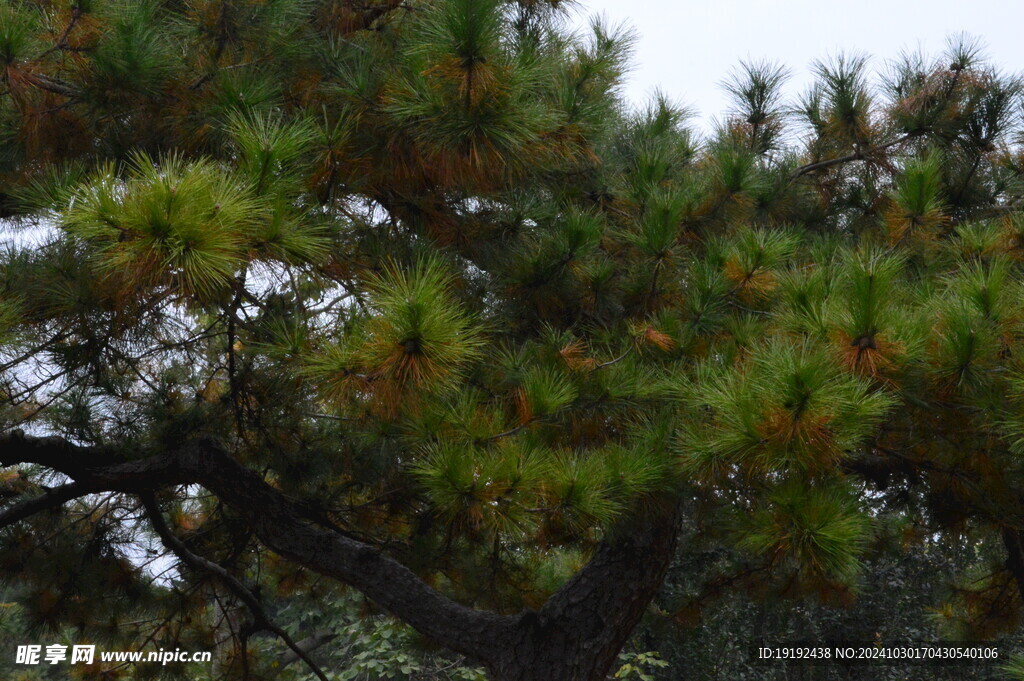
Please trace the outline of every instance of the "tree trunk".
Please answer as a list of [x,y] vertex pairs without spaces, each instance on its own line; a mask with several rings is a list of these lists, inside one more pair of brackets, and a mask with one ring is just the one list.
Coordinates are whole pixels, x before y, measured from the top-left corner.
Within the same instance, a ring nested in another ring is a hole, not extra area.
[[592,559],[537,612],[524,612],[507,635],[507,643],[488,665],[494,681],[603,681],[621,649],[660,587],[674,554],[677,532],[678,509],[673,508],[637,521],[631,528],[623,528],[599,547]]

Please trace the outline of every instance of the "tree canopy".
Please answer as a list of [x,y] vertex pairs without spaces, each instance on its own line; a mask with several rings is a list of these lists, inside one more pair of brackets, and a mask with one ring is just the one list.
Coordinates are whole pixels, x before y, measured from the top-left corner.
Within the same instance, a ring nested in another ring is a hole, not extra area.
[[[565,0],[5,0],[0,5],[0,202],[7,238],[0,259],[0,572],[31,631],[63,631],[125,647],[217,648],[212,679],[331,678],[308,643],[279,624],[292,607],[310,611],[360,595],[444,649],[463,656],[498,681],[602,680],[640,618],[652,607],[682,623],[699,615],[724,591],[848,604],[856,599],[866,556],[949,538],[972,547],[974,557],[936,612],[955,636],[991,636],[1018,626],[1024,605],[1024,152],[1021,79],[986,61],[975,40],[956,36],[937,58],[912,52],[874,71],[865,56],[844,54],[814,64],[815,85],[796,102],[783,97],[788,70],[771,62],[742,62],[724,83],[734,103],[707,135],[690,126],[688,111],[660,96],[635,109],[619,96],[634,35],[597,21],[585,32],[570,31]],[[727,550],[687,599],[658,597],[670,563]],[[107,679],[197,673],[173,667],[106,669]]]

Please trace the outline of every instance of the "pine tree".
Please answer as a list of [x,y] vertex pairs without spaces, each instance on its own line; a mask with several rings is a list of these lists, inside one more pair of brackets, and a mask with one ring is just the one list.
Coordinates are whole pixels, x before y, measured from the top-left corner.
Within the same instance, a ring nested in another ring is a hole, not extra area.
[[[864,57],[849,54],[816,64],[817,83],[797,105],[783,101],[787,70],[768,62],[743,64],[725,84],[735,103],[710,137],[689,130],[686,111],[660,97],[636,111],[618,96],[633,35],[597,21],[585,35],[569,32],[561,0],[49,0],[0,6],[0,214],[15,231],[0,259],[0,464],[4,465],[0,573],[14,584],[28,626],[128,647],[218,648],[217,678],[274,678],[280,665],[256,642],[272,636],[316,678],[327,679],[307,641],[276,624],[275,613],[296,603],[322,604],[353,588],[437,645],[472,659],[497,681],[601,680],[656,594],[676,553],[706,543],[738,550],[745,564],[719,584],[756,580],[761,593],[850,598],[867,548],[892,532],[874,508],[901,519],[908,544],[932,533],[960,534],[999,559],[966,580],[944,610],[954,625],[981,635],[1018,623],[1024,604],[1024,383],[1019,358],[1024,338],[1024,164],[1020,120],[1022,82],[986,63],[974,42],[955,38],[938,60],[911,54],[892,64],[876,88]],[[188,671],[110,669],[111,679]],[[162,553],[174,556],[170,575],[156,576]]]

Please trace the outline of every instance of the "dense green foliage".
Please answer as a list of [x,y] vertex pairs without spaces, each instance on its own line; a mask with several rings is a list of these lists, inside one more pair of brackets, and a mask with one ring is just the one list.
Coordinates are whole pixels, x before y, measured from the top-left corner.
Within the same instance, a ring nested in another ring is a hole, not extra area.
[[[596,544],[630,534],[635,519],[685,519],[677,566],[699,555],[729,555],[657,603],[674,620],[691,623],[721,598],[754,595],[781,611],[807,597],[848,607],[865,583],[864,564],[942,541],[971,547],[952,588],[928,591],[948,637],[994,636],[1019,626],[1024,582],[1024,161],[1021,81],[986,62],[970,39],[954,40],[938,59],[908,53],[875,79],[863,57],[847,55],[816,64],[816,85],[796,104],[781,98],[787,71],[769,63],[744,63],[726,84],[735,104],[710,136],[693,133],[684,110],[660,97],[633,111],[617,97],[632,36],[598,22],[583,36],[568,32],[559,0],[155,0],[3,1],[0,12],[0,211],[11,230],[0,264],[0,433],[53,434],[124,461],[173,454],[185,441],[213,440],[325,524],[399,559],[431,586],[463,603],[508,614],[539,607],[585,564]],[[24,627],[122,647],[217,648],[214,678],[274,678],[283,647],[254,632],[266,625],[221,577],[185,557],[175,570],[150,529],[153,503],[186,547],[254,590],[272,619],[352,597],[345,587],[262,547],[242,514],[195,484],[129,492],[115,485],[67,498],[61,510],[18,519],[0,532],[0,569],[17,596]],[[66,480],[46,467],[9,462],[0,488],[8,510]],[[106,679],[182,671],[141,667]]]

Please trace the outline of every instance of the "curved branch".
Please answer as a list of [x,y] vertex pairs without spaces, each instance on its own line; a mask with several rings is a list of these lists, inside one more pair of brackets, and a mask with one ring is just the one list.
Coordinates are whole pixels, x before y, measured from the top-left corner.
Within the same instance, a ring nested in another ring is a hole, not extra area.
[[38,464],[60,472],[93,489],[141,493],[180,484],[200,484],[244,517],[256,536],[271,550],[312,570],[351,585],[386,610],[435,641],[469,657],[487,662],[497,656],[506,643],[507,633],[515,624],[515,618],[479,611],[459,604],[433,589],[402,564],[372,546],[317,523],[306,506],[268,485],[259,475],[230,458],[218,444],[208,439],[188,442],[174,452],[123,462],[111,450],[97,447],[82,447],[57,437],[35,437],[16,431],[0,435],[0,465]]
[[659,588],[674,553],[679,510],[669,499],[658,511],[650,511],[617,528],[597,549],[590,561],[539,609],[513,617],[475,610],[445,597],[384,552],[317,521],[315,510],[270,486],[259,475],[230,458],[218,444],[210,440],[187,442],[174,452],[120,463],[109,450],[77,446],[59,438],[37,438],[17,432],[0,435],[0,464],[35,463],[57,470],[90,487],[147,494],[156,489],[179,484],[200,484],[241,515],[256,536],[272,551],[314,571],[353,586],[377,604],[436,642],[485,664],[497,678],[538,679],[561,678],[601,678]]
[[492,669],[498,678],[532,679],[603,679],[619,651],[658,591],[675,553],[680,508],[668,500],[663,508],[643,514],[632,522],[620,527],[599,545],[591,559],[536,612],[527,612],[522,615],[502,655]]
[[0,529],[8,526],[44,511],[56,508],[71,500],[102,490],[95,489],[88,485],[78,482],[72,482],[47,490],[43,494],[8,507],[0,511]]
[[859,151],[840,157],[814,162],[798,167],[791,174],[788,180],[793,181],[806,174],[857,160],[866,160],[879,153],[919,136],[922,133],[908,133],[898,138],[871,148],[865,151]]

